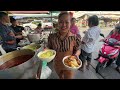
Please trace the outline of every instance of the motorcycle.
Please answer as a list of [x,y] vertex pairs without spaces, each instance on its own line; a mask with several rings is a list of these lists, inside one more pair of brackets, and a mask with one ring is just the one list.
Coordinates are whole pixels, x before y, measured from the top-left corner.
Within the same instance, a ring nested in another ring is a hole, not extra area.
[[[99,54],[97,59],[95,60],[98,60],[98,63],[95,69],[96,71],[97,74],[100,70],[105,68],[106,67],[110,66],[117,58],[119,54],[120,47],[117,46],[120,46],[120,45],[116,39],[110,38],[105,40],[104,39],[104,43],[99,51]],[[99,35],[103,37],[105,38],[103,34]]]

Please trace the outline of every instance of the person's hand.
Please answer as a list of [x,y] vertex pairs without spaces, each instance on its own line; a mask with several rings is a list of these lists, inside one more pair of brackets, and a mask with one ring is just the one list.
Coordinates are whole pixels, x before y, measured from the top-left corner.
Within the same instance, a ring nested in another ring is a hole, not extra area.
[[72,54],[72,56],[76,56],[74,57],[79,58],[79,55],[75,54]]
[[14,37],[17,37],[15,38],[21,39],[24,37],[22,35],[18,35]]
[[98,42],[103,42],[105,40],[103,39],[102,39]]
[[49,49],[45,44],[44,46],[44,50],[48,50]]
[[47,50],[49,49],[46,47],[44,47],[44,51]]
[[15,34],[12,32],[9,33],[10,36],[14,36],[15,38]]
[[7,41],[6,43],[11,45],[15,43],[17,43],[13,40],[11,41]]

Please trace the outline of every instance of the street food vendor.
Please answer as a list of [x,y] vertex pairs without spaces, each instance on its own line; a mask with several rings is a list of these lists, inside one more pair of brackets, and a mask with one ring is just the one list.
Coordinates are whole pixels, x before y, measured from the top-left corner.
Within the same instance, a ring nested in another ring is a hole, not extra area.
[[22,34],[22,30],[24,30],[24,27],[20,26],[18,26],[18,21],[17,23],[16,19],[12,18],[10,18],[10,22],[13,24],[10,26],[15,35],[17,44],[21,41],[20,40],[24,39],[23,38]]
[[64,13],[60,13],[58,17],[58,21],[59,31],[57,33],[51,34],[49,35],[48,40],[48,48],[55,50],[56,50],[57,53],[55,58],[54,61],[54,66],[55,70],[58,75],[60,79],[72,79],[74,75],[74,72],[70,70],[66,70],[66,69],[63,64],[62,61],[63,58],[68,55],[73,55],[73,54],[77,56],[81,55],[80,54],[80,48],[81,42],[81,38],[75,34],[71,33],[70,30],[71,21],[70,14],[67,12],[62,12]]
[[8,25],[6,24],[10,22],[10,20],[8,14],[4,12],[0,12],[0,33],[1,41],[3,41],[2,44],[3,49],[7,52],[10,52],[16,50],[17,45],[16,44],[16,40],[15,35]]
[[12,25],[11,26],[14,30],[17,35],[22,35],[22,30],[24,30],[24,27],[18,25],[18,21],[16,19],[12,18],[10,18],[10,21]]

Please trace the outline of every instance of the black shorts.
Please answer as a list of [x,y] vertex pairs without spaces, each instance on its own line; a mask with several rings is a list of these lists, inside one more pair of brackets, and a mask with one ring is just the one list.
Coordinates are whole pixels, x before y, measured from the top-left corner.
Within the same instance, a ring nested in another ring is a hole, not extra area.
[[92,53],[88,53],[81,49],[81,53],[79,57],[82,61],[88,60],[86,61],[91,61],[92,55]]

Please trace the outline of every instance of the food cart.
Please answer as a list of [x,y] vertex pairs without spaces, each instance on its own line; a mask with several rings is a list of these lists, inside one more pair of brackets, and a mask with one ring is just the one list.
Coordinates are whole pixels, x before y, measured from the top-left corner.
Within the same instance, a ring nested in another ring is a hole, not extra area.
[[[26,36],[24,36],[24,40],[26,40],[26,41],[24,41],[23,45],[20,47],[15,51],[8,53],[5,54],[0,56],[0,78],[3,79],[31,79],[29,78],[35,79],[35,78],[39,79],[41,78],[46,79],[46,77],[48,78],[49,74],[50,75],[52,71],[51,70],[48,66],[47,68],[47,62],[43,62],[38,58],[37,54],[42,51],[44,50],[45,45],[47,42],[47,40],[41,36],[38,38],[40,38],[39,41],[31,42],[30,41],[28,37]],[[17,15],[19,14],[20,16],[22,12],[23,16],[28,14],[29,13],[38,13],[36,10],[36,12],[34,11],[30,11],[32,12],[28,11],[29,12],[24,11],[9,11],[11,17],[12,16]],[[40,46],[40,48],[36,48],[36,45],[34,46],[35,48],[34,50],[30,50],[29,48],[24,48],[26,45],[28,45],[27,46],[33,44],[39,44]],[[27,57],[29,55],[31,55],[31,57],[26,59],[25,61],[24,58],[21,57],[23,56]],[[41,15],[41,12],[46,13],[48,14],[48,11],[42,11],[40,12],[39,12]],[[52,15],[53,11],[51,14],[50,12],[51,21],[54,14]],[[23,59],[21,61],[24,61],[22,62],[18,62],[21,60],[17,60],[19,59]],[[45,76],[43,73],[47,73],[45,74],[48,75],[48,76]],[[27,43],[28,44],[24,44],[26,43],[27,40]],[[41,67],[45,66],[44,67],[44,68]],[[16,60],[14,59],[17,58]],[[36,34],[35,36],[37,36]],[[29,40],[29,44],[28,42]],[[27,56],[25,56],[26,54]],[[49,64],[48,65],[49,67]]]

